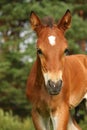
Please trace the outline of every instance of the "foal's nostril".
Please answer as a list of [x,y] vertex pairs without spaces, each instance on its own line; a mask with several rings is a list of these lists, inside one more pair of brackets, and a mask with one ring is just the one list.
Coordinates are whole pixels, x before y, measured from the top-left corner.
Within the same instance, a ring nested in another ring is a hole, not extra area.
[[48,83],[49,87],[55,87],[55,83],[51,80],[48,80]]
[[48,91],[51,95],[55,95],[59,94],[60,90],[61,92],[62,84],[62,80],[56,81],[58,82],[53,82],[52,80],[48,80],[47,87]]
[[59,88],[60,89],[62,85],[62,80],[57,81],[56,83],[51,80],[48,80],[48,86],[52,88],[56,88],[54,89]]
[[62,80],[59,80],[56,84],[57,87],[60,88],[61,88],[62,84]]

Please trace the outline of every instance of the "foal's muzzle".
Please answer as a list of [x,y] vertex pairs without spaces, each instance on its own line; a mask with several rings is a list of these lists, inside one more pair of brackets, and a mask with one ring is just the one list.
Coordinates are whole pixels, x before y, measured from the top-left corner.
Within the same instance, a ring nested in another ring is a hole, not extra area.
[[57,81],[56,83],[51,80],[48,80],[47,85],[47,89],[50,95],[55,95],[59,94],[60,90],[61,92],[62,84],[62,80]]

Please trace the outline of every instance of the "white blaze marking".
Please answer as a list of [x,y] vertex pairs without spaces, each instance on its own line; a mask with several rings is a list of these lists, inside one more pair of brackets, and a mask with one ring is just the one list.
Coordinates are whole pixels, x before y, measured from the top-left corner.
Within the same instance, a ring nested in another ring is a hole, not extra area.
[[54,36],[49,36],[48,38],[50,45],[54,46],[56,43],[55,41],[56,37]]

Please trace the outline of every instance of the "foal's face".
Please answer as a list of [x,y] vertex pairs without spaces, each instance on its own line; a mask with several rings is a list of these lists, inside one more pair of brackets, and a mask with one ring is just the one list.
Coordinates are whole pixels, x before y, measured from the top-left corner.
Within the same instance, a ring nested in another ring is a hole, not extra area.
[[31,23],[34,29],[37,33],[38,37],[37,44],[37,54],[40,61],[41,70],[44,78],[46,88],[49,93],[49,94],[54,95],[58,94],[60,91],[62,86],[63,80],[62,78],[63,72],[64,57],[68,54],[68,48],[66,39],[64,37],[64,32],[69,26],[71,20],[71,16],[69,11],[67,11],[61,20],[58,25],[47,26],[43,26],[40,21],[38,17],[33,13],[31,15]]
[[45,82],[46,87],[49,93],[52,94],[58,94],[61,89],[62,83],[63,66],[64,58],[68,51],[67,43],[63,35],[60,30],[56,27],[51,27],[53,28],[47,27],[45,27],[41,32],[38,38],[37,43],[37,54],[39,57],[41,64],[41,68]]

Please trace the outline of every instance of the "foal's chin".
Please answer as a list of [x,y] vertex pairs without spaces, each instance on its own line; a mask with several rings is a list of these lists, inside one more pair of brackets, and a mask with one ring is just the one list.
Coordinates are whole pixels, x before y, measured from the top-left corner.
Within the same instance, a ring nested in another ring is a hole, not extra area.
[[57,91],[59,92],[49,92],[50,95],[57,95],[61,92]]
[[61,90],[61,89],[56,91],[48,90],[48,93],[51,95],[56,95],[60,94]]

